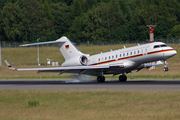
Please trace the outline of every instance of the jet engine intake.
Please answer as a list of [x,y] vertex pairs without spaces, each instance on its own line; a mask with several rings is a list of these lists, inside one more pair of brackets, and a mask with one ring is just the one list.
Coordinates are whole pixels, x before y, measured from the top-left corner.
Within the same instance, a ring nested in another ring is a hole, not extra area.
[[86,56],[82,55],[81,57],[80,55],[80,63],[83,65],[87,65],[88,61],[88,58]]
[[74,57],[65,61],[62,65],[63,67],[72,66],[83,66],[81,65],[86,66],[88,64],[88,60],[87,56],[83,55],[75,57]]

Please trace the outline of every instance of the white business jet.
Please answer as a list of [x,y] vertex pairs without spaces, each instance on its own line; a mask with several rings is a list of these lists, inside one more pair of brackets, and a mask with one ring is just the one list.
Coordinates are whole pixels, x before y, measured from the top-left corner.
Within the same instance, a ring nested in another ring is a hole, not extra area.
[[[44,72],[58,72],[59,74],[66,73],[73,73],[81,75],[81,74],[88,75],[97,76],[97,80],[98,82],[102,82],[106,81],[104,75],[111,74],[116,75],[121,74],[123,74],[119,76],[119,81],[126,82],[127,78],[126,74],[131,72],[131,71],[135,70],[139,71],[143,68],[148,68],[152,66],[160,65],[164,65],[164,71],[168,71],[167,62],[165,61],[169,58],[174,56],[177,52],[171,47],[162,42],[155,42],[136,46],[127,48],[120,49],[113,51],[112,50],[108,52],[97,54],[90,56],[89,54],[85,54],[78,50],[71,42],[67,37],[64,36],[59,39],[55,41],[48,42],[44,42],[28,44],[20,45],[23,46],[41,45],[44,44],[57,44],[61,52],[65,59],[65,63],[62,63],[62,67],[42,68],[26,68],[16,69],[11,66],[5,59],[5,61],[8,67],[12,70],[23,71],[32,70],[36,70],[39,72],[37,73]],[[157,62],[157,64],[147,64],[150,62],[159,61],[157,60],[162,60],[165,62]]]

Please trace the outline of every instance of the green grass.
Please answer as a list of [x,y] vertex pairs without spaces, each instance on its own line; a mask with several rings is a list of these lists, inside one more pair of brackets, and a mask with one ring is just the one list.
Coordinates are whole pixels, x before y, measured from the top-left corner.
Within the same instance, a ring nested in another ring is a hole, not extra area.
[[[0,91],[0,119],[3,120],[126,120],[124,119],[131,120],[157,120],[161,119],[172,120],[180,120],[180,113],[179,115],[180,108],[180,91],[118,91],[104,90],[82,91],[81,90],[75,91],[65,91],[51,90],[53,91],[45,90],[29,90],[31,91],[25,90],[22,91],[18,90],[6,90],[4,91]],[[37,106],[32,106],[28,105],[29,101],[33,101],[33,103],[37,103]]]
[[[18,48],[2,48],[2,56],[3,66],[0,67],[0,79],[67,79],[71,78],[68,76],[71,74],[62,74],[61,76],[57,75],[60,73],[43,73],[37,74],[37,71],[24,71],[20,72],[16,71],[10,71],[6,66],[4,62],[4,60],[8,60],[8,62],[12,64],[14,67],[19,68],[34,67],[38,67],[37,64],[37,48],[35,47],[22,47]],[[157,79],[180,79],[180,74],[179,76],[180,68],[180,44],[169,44],[169,47],[170,46],[177,50],[178,54],[168,60],[168,65],[169,69],[168,73],[163,71],[163,66],[158,66],[155,71],[150,71],[147,69],[140,70],[137,74],[134,70],[132,73],[128,74],[128,78],[133,79],[142,79],[147,78],[152,79],[150,78]],[[58,48],[59,47],[40,47],[40,63],[46,63],[47,58],[53,59],[53,61],[57,62],[61,63],[60,64],[64,62],[64,59]],[[101,51],[104,52],[110,51],[110,49],[114,50],[118,49],[123,48],[123,45],[118,44],[120,45],[114,45],[98,46],[94,45],[86,46],[87,45],[78,46],[78,49],[84,53],[90,54],[91,55],[100,53]],[[114,76],[114,78],[111,74],[110,76],[106,76],[106,78],[111,79],[118,79],[118,76]],[[134,46],[137,44],[127,44],[126,47]],[[48,66],[40,66],[43,67],[50,67]]]
[[39,106],[40,105],[39,101],[35,100],[29,100],[28,102],[28,106],[33,107]]
[[[73,90],[66,91],[62,90],[61,91],[57,90],[0,90],[0,120],[126,120],[157,120],[161,119],[172,120],[180,120],[180,115],[179,113],[180,109],[180,91],[136,91],[104,90],[95,90],[91,91]],[[10,71],[6,66],[4,62],[5,59],[9,61],[13,66],[17,68],[32,67],[38,67],[35,65],[31,66],[26,64],[37,64],[37,49],[33,47],[31,48],[2,48],[2,54],[3,66],[0,67],[0,79],[59,79],[70,78],[68,74],[64,74],[58,77],[58,73],[43,73],[37,74],[36,71],[24,71],[20,72],[16,71]],[[163,66],[158,66],[155,71],[150,71],[147,69],[138,72],[134,71],[126,76],[130,79],[180,79],[179,71],[180,65],[180,44],[171,44],[172,47],[177,50],[178,54],[172,58],[168,60],[169,72],[163,72]],[[41,47],[40,50],[40,63],[46,63],[46,59],[49,58],[62,63],[64,59],[57,47]],[[113,48],[113,50],[117,49],[122,48],[123,45],[109,45],[107,46],[78,46],[78,49],[85,53],[94,54],[108,51]],[[107,79],[118,79],[118,76],[106,76]],[[125,45],[128,46],[135,46],[133,45]]]

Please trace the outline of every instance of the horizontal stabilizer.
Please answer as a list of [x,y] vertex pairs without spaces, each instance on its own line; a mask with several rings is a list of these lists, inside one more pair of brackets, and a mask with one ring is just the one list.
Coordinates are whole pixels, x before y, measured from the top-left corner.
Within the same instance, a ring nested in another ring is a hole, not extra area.
[[24,47],[25,47],[38,45],[49,44],[54,44],[65,43],[67,41],[51,41],[47,42],[41,42],[37,43],[25,44],[19,46]]

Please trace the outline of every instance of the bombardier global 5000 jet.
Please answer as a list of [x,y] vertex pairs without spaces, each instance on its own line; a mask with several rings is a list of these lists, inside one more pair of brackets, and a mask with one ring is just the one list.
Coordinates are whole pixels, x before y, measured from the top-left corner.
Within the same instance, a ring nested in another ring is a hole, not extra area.
[[[136,46],[127,48],[120,49],[103,53],[93,55],[85,54],[78,50],[67,37],[64,36],[59,39],[55,41],[26,44],[20,46],[24,46],[40,45],[45,44],[57,44],[61,52],[65,59],[65,62],[61,64],[63,65],[61,67],[41,68],[24,68],[16,69],[11,66],[5,59],[5,61],[10,70],[24,71],[31,70],[36,70],[39,72],[37,73],[44,72],[57,72],[61,74],[66,73],[73,73],[81,75],[81,74],[88,75],[97,76],[97,81],[100,82],[104,82],[105,80],[104,74],[105,75],[109,74],[116,75],[121,74],[119,77],[119,81],[126,82],[127,78],[126,74],[132,72],[130,71],[136,70],[138,71],[144,68],[148,68],[152,66],[160,65],[164,65],[164,71],[168,71],[167,62],[165,61],[169,58],[174,56],[177,52],[171,47],[162,42],[155,42]],[[151,62],[158,61],[158,60],[162,60],[165,62],[160,62],[156,64],[151,64]]]

